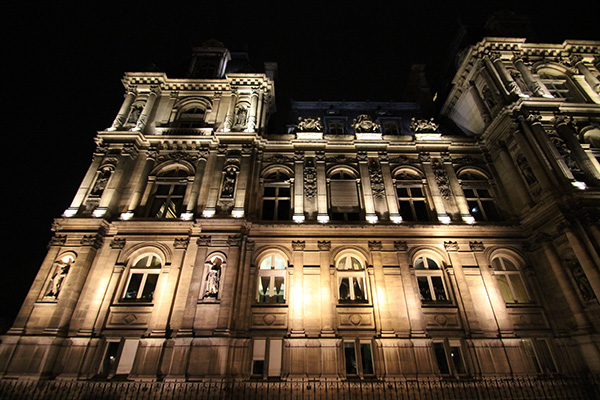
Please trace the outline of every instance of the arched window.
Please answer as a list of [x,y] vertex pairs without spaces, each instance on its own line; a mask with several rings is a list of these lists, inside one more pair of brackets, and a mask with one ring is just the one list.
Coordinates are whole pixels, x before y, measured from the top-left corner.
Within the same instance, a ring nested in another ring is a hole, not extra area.
[[158,279],[162,265],[162,261],[156,254],[150,253],[146,253],[139,257],[131,265],[128,278],[122,298],[123,301],[128,301],[151,302],[153,298]]
[[359,221],[361,212],[359,197],[358,187],[355,175],[349,171],[345,170],[338,170],[329,176],[329,187],[331,218],[334,221]]
[[501,293],[506,303],[526,303],[531,301],[525,287],[519,270],[515,262],[506,257],[499,256],[492,259],[492,265],[497,282]]
[[431,220],[431,208],[429,207],[422,177],[415,171],[407,169],[401,169],[395,176],[396,190],[399,206],[399,210],[403,221],[427,221]]
[[555,98],[564,99],[568,102],[576,102],[577,100],[576,90],[568,76],[555,69],[549,68],[544,68],[539,71],[539,77],[541,81]]
[[148,216],[156,218],[178,218],[182,211],[184,197],[188,181],[188,171],[178,165],[177,167],[160,174],[156,178],[151,205]]
[[480,172],[471,170],[465,170],[460,173],[458,177],[461,181],[463,190],[469,209],[471,215],[477,221],[498,221],[501,219],[496,206],[495,201],[491,193],[488,178]]
[[340,302],[367,302],[367,293],[365,283],[365,270],[363,262],[360,261],[359,258],[352,254],[343,254],[337,261],[336,267],[338,282],[338,298]]
[[258,273],[258,294],[257,301],[260,303],[285,303],[285,289],[286,271],[287,263],[283,258],[275,254],[270,254],[261,261]]
[[426,256],[420,256],[415,259],[414,265],[420,296],[422,302],[449,302],[449,297],[446,288],[443,276],[443,272],[438,262],[433,259]]
[[281,171],[276,171],[269,174],[264,178],[262,203],[261,212],[261,218],[264,220],[291,220],[291,187],[289,177]]
[[180,128],[201,128],[205,126],[205,115],[206,111],[205,108],[199,105],[195,105],[186,108],[179,113],[177,120],[177,126]]

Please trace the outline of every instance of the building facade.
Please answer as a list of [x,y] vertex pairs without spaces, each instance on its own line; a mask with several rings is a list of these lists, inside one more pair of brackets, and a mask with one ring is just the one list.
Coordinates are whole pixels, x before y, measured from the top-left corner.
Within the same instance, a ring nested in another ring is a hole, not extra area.
[[0,344],[0,378],[108,379],[194,381],[213,378],[266,379],[386,379],[428,377],[465,378],[600,373],[600,237],[597,220],[600,203],[600,121],[599,42],[568,41],[558,45],[526,43],[523,39],[485,39],[466,51],[440,119],[422,115],[419,104],[386,102],[294,102],[288,130],[276,132],[266,126],[274,110],[274,64],[266,64],[266,73],[248,73],[236,68],[236,57],[216,41],[194,51],[187,78],[169,78],[164,72],[126,73],[123,79],[125,98],[111,127],[97,133],[94,158],[69,208],[55,222],[49,250],[19,314]]

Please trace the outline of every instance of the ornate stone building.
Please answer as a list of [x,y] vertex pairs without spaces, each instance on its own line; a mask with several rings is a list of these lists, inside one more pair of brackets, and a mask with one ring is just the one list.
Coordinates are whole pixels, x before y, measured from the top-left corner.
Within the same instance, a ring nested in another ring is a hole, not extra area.
[[600,232],[597,225],[600,200],[600,123],[599,42],[568,41],[559,45],[525,43],[522,39],[483,39],[465,54],[440,118],[421,115],[418,103],[294,102],[288,130],[278,132],[266,127],[274,108],[274,64],[266,64],[266,73],[241,73],[228,50],[216,42],[195,50],[187,78],[171,78],[161,72],[124,74],[125,99],[111,127],[97,133],[94,159],[69,208],[55,222],[50,248],[19,314],[0,345],[0,377],[7,378],[105,379],[195,381],[212,378],[267,379],[386,379],[426,377],[475,377],[600,373]]

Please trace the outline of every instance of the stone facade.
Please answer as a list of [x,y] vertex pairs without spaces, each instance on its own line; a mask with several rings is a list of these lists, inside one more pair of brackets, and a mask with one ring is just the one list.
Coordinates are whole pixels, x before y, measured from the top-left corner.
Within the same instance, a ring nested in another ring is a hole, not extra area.
[[109,379],[193,381],[215,378],[315,378],[320,379],[511,376],[600,372],[600,232],[598,228],[600,133],[599,42],[566,42],[561,45],[529,44],[517,39],[485,39],[466,52],[440,119],[421,116],[417,103],[295,102],[288,130],[273,133],[266,128],[274,107],[274,65],[266,64],[266,73],[240,73],[227,68],[231,54],[217,42],[195,50],[188,78],[171,79],[163,73],[127,73],[123,79],[125,99],[112,125],[98,134],[92,163],[70,207],[55,222],[50,248],[19,314],[0,345],[0,376],[6,378]]

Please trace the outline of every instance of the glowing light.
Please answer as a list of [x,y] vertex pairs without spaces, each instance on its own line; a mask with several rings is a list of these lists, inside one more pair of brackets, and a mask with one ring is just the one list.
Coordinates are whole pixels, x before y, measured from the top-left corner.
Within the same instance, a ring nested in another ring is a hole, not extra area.
[[395,223],[401,223],[402,221],[402,217],[399,215],[392,215],[394,216],[390,216],[390,220]]
[[125,221],[131,219],[134,215],[135,214],[131,211],[127,211],[129,212],[122,213],[120,216],[120,219],[125,220]]
[[479,209],[477,207],[474,207],[471,209],[471,213],[475,213],[479,212]]
[[451,220],[449,216],[444,214],[445,215],[438,215],[438,219],[441,223],[448,224],[452,221]]
[[317,217],[317,221],[321,223],[325,223],[329,222],[329,216],[327,215],[318,215]]
[[235,207],[232,211],[231,215],[235,218],[242,218],[244,215],[244,210],[242,209],[237,209]]
[[216,210],[214,209],[205,209],[202,214],[203,217],[208,218],[212,218],[215,214]]
[[377,215],[373,214],[367,214],[365,218],[366,218],[367,222],[371,223],[375,223],[379,220],[378,219]]
[[70,209],[65,210],[63,214],[64,217],[69,218],[73,217],[77,212],[77,211],[78,210],[69,208]]
[[305,221],[305,216],[302,214],[294,214],[293,217],[293,221],[297,223],[301,223]]
[[471,224],[475,223],[475,218],[473,216],[469,215],[465,215],[463,216],[462,217],[463,221],[469,224]]
[[571,182],[572,185],[577,188],[581,190],[583,190],[587,189],[587,187],[586,183],[578,181],[573,181],[575,182]]
[[106,213],[107,209],[105,208],[97,208],[97,209],[93,211],[92,215],[97,218],[99,218],[103,217]]
[[181,219],[187,221],[189,221],[193,219],[194,215],[192,212],[186,212],[181,214]]

